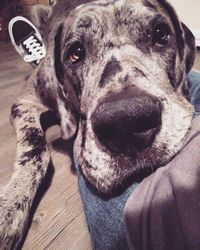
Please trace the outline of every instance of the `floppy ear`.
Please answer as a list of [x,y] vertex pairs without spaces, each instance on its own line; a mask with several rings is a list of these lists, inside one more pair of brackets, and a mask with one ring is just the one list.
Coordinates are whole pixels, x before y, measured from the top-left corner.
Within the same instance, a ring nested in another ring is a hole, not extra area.
[[188,73],[191,69],[194,63],[195,57],[195,38],[191,31],[188,28],[184,23],[181,23],[182,28],[183,30],[183,34],[185,42],[185,61],[186,73]]
[[77,130],[78,118],[77,105],[75,108],[71,97],[65,88],[68,83],[63,84],[63,75],[62,66],[60,60],[60,47],[61,43],[62,27],[63,27],[61,23],[56,23],[52,28],[47,40],[47,44],[46,48],[47,52],[46,56],[38,67],[37,77],[34,84],[36,91],[45,105],[57,112],[58,116],[59,115],[62,133],[64,139],[69,139],[74,136]]
[[33,23],[37,28],[42,36],[43,36],[44,30],[46,26],[47,22],[48,19],[52,12],[52,6],[42,5],[37,4],[32,7],[30,13],[31,14],[30,18]]

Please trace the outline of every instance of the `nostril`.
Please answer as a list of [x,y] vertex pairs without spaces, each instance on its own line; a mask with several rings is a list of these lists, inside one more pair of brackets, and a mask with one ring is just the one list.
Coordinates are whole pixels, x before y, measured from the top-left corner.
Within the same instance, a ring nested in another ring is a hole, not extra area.
[[138,118],[135,123],[135,127],[134,128],[135,132],[139,132],[138,133],[146,131],[154,128],[160,126],[161,122],[161,112],[159,108],[154,108],[150,113],[148,112],[141,115],[141,117],[138,117]]

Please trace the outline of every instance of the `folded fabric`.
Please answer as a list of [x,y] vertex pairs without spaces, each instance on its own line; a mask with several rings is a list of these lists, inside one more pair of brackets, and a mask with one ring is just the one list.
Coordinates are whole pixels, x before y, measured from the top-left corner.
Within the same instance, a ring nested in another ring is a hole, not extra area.
[[193,119],[193,126],[190,134],[184,147],[178,155],[169,163],[164,167],[159,168],[156,172],[142,181],[135,189],[127,201],[124,211],[124,219],[126,227],[126,233],[130,249],[141,250],[157,249],[162,250],[182,250],[186,249],[196,250],[200,250],[200,117]]

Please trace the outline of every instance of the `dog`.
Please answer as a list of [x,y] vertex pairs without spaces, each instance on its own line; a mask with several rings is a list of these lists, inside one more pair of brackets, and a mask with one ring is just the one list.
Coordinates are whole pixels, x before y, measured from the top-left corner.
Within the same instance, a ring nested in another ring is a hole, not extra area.
[[73,138],[75,155],[77,161],[87,180],[101,192],[105,194],[111,194],[117,189],[125,187],[127,182],[133,182],[139,178],[143,178],[168,162],[179,152],[190,129],[193,111],[191,104],[187,100],[188,89],[186,77],[194,62],[195,48],[194,37],[187,27],[180,22],[173,8],[164,0],[104,0],[100,1],[60,1],[51,12],[50,17],[46,12],[43,17],[37,18],[43,22],[42,27],[46,27],[43,34],[47,55],[28,79],[22,95],[11,108],[11,120],[17,134],[17,150],[13,176],[8,184],[2,192],[0,198],[0,243],[1,249],[17,249],[26,231],[30,211],[36,195],[47,173],[50,160],[50,156],[39,117],[45,112],[51,110],[59,117],[63,138],[68,139]]

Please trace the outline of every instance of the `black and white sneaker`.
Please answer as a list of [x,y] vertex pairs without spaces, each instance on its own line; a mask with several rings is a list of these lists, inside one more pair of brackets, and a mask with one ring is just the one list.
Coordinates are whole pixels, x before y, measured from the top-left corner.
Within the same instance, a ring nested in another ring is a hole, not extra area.
[[37,66],[42,58],[44,58],[46,54],[46,50],[41,36],[40,34],[34,25],[27,19],[21,16],[17,16],[12,19],[9,23],[9,27],[8,28],[11,41],[14,46],[16,50],[23,58],[25,62],[31,63],[32,66]]

